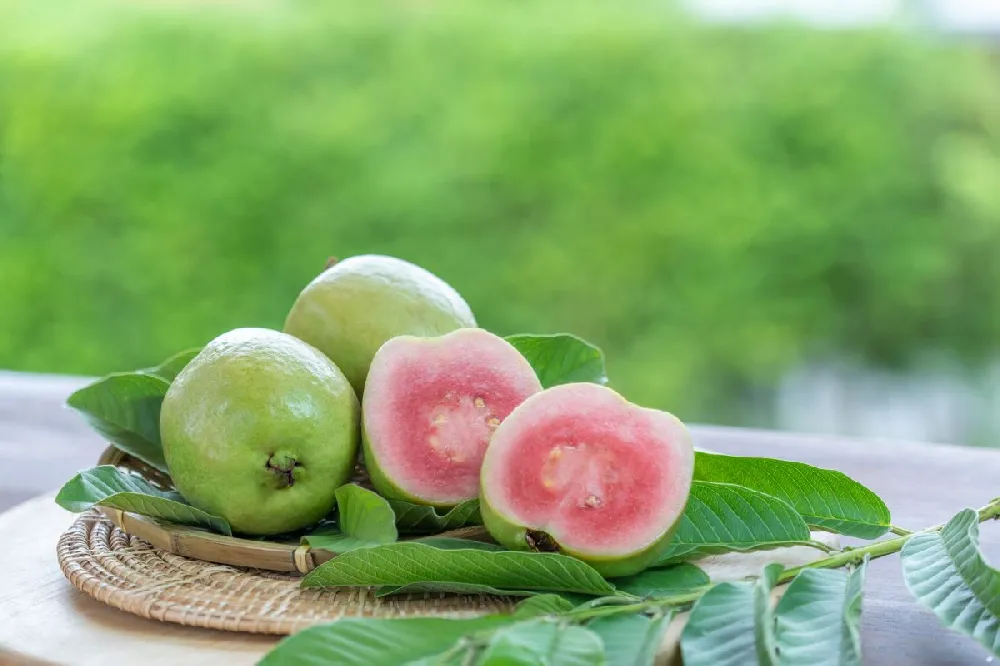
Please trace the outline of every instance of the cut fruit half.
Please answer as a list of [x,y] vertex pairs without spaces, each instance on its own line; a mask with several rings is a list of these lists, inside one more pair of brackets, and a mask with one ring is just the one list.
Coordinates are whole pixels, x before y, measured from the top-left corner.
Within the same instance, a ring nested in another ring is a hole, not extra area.
[[461,329],[437,338],[396,337],[383,344],[373,359],[363,399],[364,449],[366,465],[376,490],[388,497],[437,506],[451,506],[478,496],[481,462],[495,430],[517,405],[542,389],[532,367],[510,343],[482,329]]
[[633,405],[613,391],[597,384],[565,384],[538,393],[516,408],[497,430],[486,453],[481,474],[481,509],[487,529],[496,540],[511,549],[564,552],[587,562],[607,576],[622,576],[637,572],[652,563],[665,548],[686,506],[693,476],[694,454],[690,434],[674,415]]

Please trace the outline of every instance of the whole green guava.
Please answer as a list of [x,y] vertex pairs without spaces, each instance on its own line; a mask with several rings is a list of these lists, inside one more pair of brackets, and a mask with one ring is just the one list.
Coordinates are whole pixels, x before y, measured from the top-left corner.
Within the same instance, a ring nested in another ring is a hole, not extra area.
[[335,507],[335,489],[350,480],[359,448],[360,405],[346,377],[325,355],[295,337],[272,330],[247,328],[233,330],[211,341],[173,381],[163,401],[160,423],[165,458],[174,484],[183,497],[194,506],[227,519],[236,532],[258,535],[275,534],[295,530],[318,522]]
[[441,279],[424,269],[401,259],[377,255],[360,255],[335,263],[306,286],[295,302],[285,322],[284,331],[309,343],[331,358],[348,378],[358,395],[362,394],[369,367],[376,352],[388,339],[402,335],[429,337],[441,335],[459,328],[475,327],[476,323],[469,306],[455,290]]

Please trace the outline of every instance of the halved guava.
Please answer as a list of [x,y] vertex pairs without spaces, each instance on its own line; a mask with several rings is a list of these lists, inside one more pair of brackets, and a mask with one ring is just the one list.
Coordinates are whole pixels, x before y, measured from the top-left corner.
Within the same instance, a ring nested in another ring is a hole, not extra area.
[[362,404],[364,457],[373,485],[383,496],[436,506],[452,506],[478,496],[481,464],[494,431],[515,407],[542,388],[531,366],[510,343],[482,329],[466,328],[435,338],[402,336],[391,339],[378,350],[371,365]]
[[653,563],[666,548],[688,500],[694,468],[694,454],[691,437],[683,424],[670,413],[634,406],[611,389],[594,384],[573,383],[554,387],[532,396],[514,410],[495,432],[481,469],[481,510],[487,529],[496,540],[510,549],[562,552],[583,560],[608,577],[634,574]]

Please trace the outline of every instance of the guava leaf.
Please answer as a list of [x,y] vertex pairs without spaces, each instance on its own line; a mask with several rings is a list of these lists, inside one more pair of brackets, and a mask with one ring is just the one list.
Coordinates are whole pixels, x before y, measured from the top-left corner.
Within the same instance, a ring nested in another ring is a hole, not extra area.
[[501,546],[496,544],[468,539],[448,537],[432,537],[414,539],[415,542],[446,550],[452,550],[473,549],[489,551],[501,551],[506,549]]
[[464,636],[491,631],[513,621],[509,616],[496,615],[471,619],[419,618],[380,619],[370,618],[345,618],[332,623],[308,628],[283,640],[259,661],[258,666],[314,666],[318,664],[335,664],[339,666],[370,666],[376,664],[408,664],[446,652]]
[[692,485],[687,506],[669,546],[658,562],[662,565],[716,553],[765,549],[801,544],[809,541],[810,531],[800,515],[785,501],[752,489],[731,484],[696,481]]
[[72,512],[83,512],[94,506],[106,506],[178,524],[203,527],[225,535],[232,535],[231,527],[225,519],[205,512],[190,505],[176,492],[160,490],[138,476],[121,471],[109,464],[84,470],[65,483],[58,493],[55,500],[58,505]]
[[337,555],[355,550],[374,547],[380,544],[346,535],[338,530],[330,530],[320,534],[314,533],[301,537],[301,543],[308,545],[311,549],[328,551]]
[[304,577],[303,587],[336,586],[397,586],[433,582],[475,584],[506,590],[532,590],[576,592],[601,596],[614,593],[614,587],[588,565],[574,558],[558,554],[508,551],[458,550],[443,550],[415,542],[400,542],[348,552],[321,565]]
[[599,348],[576,336],[569,334],[517,334],[504,338],[521,353],[533,368],[543,388],[574,382],[587,382],[605,385],[608,381],[603,353]]
[[163,378],[141,373],[117,373],[105,377],[78,390],[68,398],[67,404],[82,415],[89,425],[121,450],[164,472],[168,472],[161,445],[159,429],[160,408],[169,385]]
[[462,503],[443,513],[439,513],[439,509],[430,506],[420,505],[398,500],[387,500],[395,514],[397,528],[401,533],[418,534],[433,534],[456,529],[469,525],[482,525],[478,500],[473,499]]
[[668,596],[685,592],[698,587],[710,585],[710,578],[701,568],[689,563],[682,563],[664,568],[647,569],[632,576],[615,578],[611,581],[619,591],[641,597],[653,597]]
[[930,609],[947,626],[974,638],[995,656],[1000,656],[1000,572],[987,563],[979,546],[978,514],[970,509],[965,509],[954,516],[939,533],[919,533],[910,538],[903,547],[901,557],[904,580],[909,590],[919,602]]
[[502,590],[486,585],[452,582],[422,582],[399,586],[384,586],[377,588],[375,596],[380,597],[403,594],[443,593],[469,595],[477,594],[482,595],[526,597],[530,597],[538,594],[538,592],[526,590]]
[[620,595],[588,598],[583,596],[569,593],[558,594],[574,604],[574,610],[583,610],[611,606],[619,606],[632,605],[636,603],[636,599],[630,595]]
[[[312,532],[302,537],[302,543],[308,544],[312,548],[326,550],[337,553],[380,545],[380,543],[349,536],[343,533],[336,526],[329,526]],[[473,549],[489,551],[495,551],[506,550],[500,545],[468,539],[446,537],[424,537],[413,541],[426,545],[445,550],[454,550]]]
[[887,532],[891,523],[889,510],[879,496],[861,484],[838,471],[823,469],[802,463],[766,458],[729,456],[698,451],[696,455],[694,478],[701,481],[728,483],[748,487],[784,500],[798,511],[808,525],[846,535],[864,539],[874,539]]
[[155,367],[143,369],[141,372],[157,376],[169,382],[173,382],[176,377],[184,368],[201,350],[201,348],[192,348],[176,353]]
[[584,627],[561,623],[548,619],[536,619],[516,623],[500,629],[494,633],[477,663],[482,666],[537,666],[541,664],[548,666],[602,666],[606,663],[603,644],[597,634]]
[[640,614],[606,616],[597,618],[587,624],[588,628],[600,637],[604,646],[607,666],[653,666],[656,656],[672,617],[672,612],[651,619]]
[[860,615],[866,568],[864,563],[849,573],[830,569],[807,569],[797,575],[776,607],[776,638],[782,666],[861,666]]
[[756,583],[723,583],[712,588],[695,604],[681,638],[681,648],[685,666],[775,666],[857,666],[861,665],[860,642],[860,617],[866,562],[849,573],[837,570],[806,569],[793,580],[775,609],[771,608],[770,595],[782,565],[769,565]]
[[338,519],[336,524],[315,530],[309,534],[302,537],[302,542],[314,549],[321,549],[340,554],[353,550],[371,547],[394,542],[398,537],[393,510],[384,498],[371,491],[354,484],[346,484],[335,491],[337,502]]
[[379,544],[395,542],[398,537],[393,509],[384,498],[373,492],[355,484],[346,484],[335,491],[338,514],[338,525],[343,533],[349,536]]
[[694,605],[681,636],[680,644],[684,666],[776,666],[778,662],[775,634],[775,617],[770,605],[770,594],[782,566],[774,564],[765,568],[762,576],[754,583],[721,583],[712,588]]
[[477,655],[482,652],[482,647],[477,644],[461,639],[442,653],[407,662],[402,666],[471,666],[479,663]]
[[557,594],[540,594],[523,600],[516,605],[513,616],[518,619],[527,619],[542,616],[552,616],[561,614],[573,609],[574,605],[571,601]]

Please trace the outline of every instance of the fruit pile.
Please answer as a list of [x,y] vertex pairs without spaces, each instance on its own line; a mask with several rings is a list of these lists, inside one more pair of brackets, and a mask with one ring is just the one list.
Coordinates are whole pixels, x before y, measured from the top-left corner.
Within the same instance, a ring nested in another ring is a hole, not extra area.
[[625,576],[642,570],[660,558],[687,504],[694,468],[694,451],[685,426],[671,414],[635,406],[599,383],[570,382],[544,389],[532,366],[512,343],[477,327],[471,310],[456,291],[428,271],[396,258],[369,255],[350,258],[330,266],[303,290],[290,311],[283,332],[249,328],[233,330],[209,342],[175,377],[163,399],[159,425],[164,461],[177,491],[193,507],[226,520],[234,532],[250,535],[284,534],[314,526],[335,511],[338,489],[350,482],[360,457],[375,491],[387,499],[448,509],[478,498],[482,519],[491,537],[510,550],[561,552],[586,562],[605,576]]
[[[304,588],[360,587],[374,595],[481,594],[522,598],[510,612],[472,618],[347,617],[293,634],[265,656],[261,664],[575,664],[649,666],[660,658],[674,612],[689,611],[678,641],[686,665],[780,663],[784,666],[860,663],[860,609],[868,559],[900,552],[904,579],[916,598],[949,625],[976,638],[997,655],[996,618],[983,591],[1000,590],[1000,573],[987,565],[979,548],[978,523],[1000,516],[1000,499],[918,532],[893,525],[889,508],[875,492],[840,472],[793,461],[695,451],[686,428],[670,414],[633,405],[607,387],[601,350],[570,334],[496,336],[479,328],[463,299],[448,285],[419,267],[391,257],[361,256],[332,265],[303,290],[288,315],[284,332],[247,328],[227,332],[198,350],[182,351],[157,366],[108,375],[76,391],[67,402],[117,449],[131,456],[127,466],[101,465],[75,474],[56,495],[57,504],[76,513],[99,507],[202,530],[280,542],[282,552],[314,552],[298,585]],[[776,555],[748,581],[712,580],[706,556],[794,548],[797,566],[785,569]],[[869,543],[838,549],[837,534]],[[771,603],[776,586],[788,584],[780,603]]]

